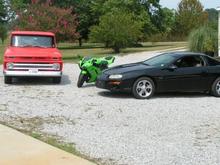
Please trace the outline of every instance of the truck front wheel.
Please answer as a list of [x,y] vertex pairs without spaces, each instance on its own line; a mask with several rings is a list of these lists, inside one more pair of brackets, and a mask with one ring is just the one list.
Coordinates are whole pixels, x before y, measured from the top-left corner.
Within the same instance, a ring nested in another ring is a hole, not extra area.
[[12,84],[12,77],[6,76],[4,76],[4,83],[7,84]]
[[60,84],[61,82],[61,77],[56,77],[54,78],[53,79],[53,83],[56,84]]

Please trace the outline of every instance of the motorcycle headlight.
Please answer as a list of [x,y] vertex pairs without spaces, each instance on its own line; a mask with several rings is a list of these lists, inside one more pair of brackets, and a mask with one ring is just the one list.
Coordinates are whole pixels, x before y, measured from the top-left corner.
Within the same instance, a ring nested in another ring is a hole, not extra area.
[[7,70],[8,68],[9,70],[14,68],[14,63],[7,63],[6,66]]
[[53,65],[53,69],[56,70],[60,70],[60,64],[58,63],[54,63]]
[[110,74],[109,79],[113,79],[113,80],[117,79],[121,79],[123,76],[119,74],[117,75],[111,75]]

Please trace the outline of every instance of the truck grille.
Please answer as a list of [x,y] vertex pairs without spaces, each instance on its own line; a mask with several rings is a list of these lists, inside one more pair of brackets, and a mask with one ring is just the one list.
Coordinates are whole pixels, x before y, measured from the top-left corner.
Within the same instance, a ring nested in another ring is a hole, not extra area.
[[54,64],[47,64],[43,63],[45,64],[41,63],[43,64],[33,63],[14,63],[13,65],[13,69],[11,70],[25,70],[36,69],[40,71],[47,70],[49,71],[54,70],[53,65]]

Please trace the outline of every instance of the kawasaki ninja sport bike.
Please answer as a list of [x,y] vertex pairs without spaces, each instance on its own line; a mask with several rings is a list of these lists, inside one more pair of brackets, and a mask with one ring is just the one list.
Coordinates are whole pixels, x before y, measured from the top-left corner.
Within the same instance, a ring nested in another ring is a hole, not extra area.
[[102,73],[103,70],[107,69],[110,64],[114,63],[115,57],[111,56],[108,57],[98,58],[89,57],[85,57],[79,61],[79,66],[81,70],[78,80],[77,85],[79,88],[83,86],[84,82],[91,83],[96,81],[98,76]]

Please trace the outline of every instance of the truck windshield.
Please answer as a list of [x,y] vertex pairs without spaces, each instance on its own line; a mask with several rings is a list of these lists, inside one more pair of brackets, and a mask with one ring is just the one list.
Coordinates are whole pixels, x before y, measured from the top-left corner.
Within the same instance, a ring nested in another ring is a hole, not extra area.
[[12,37],[12,44],[10,45],[17,47],[38,47],[49,48],[54,47],[54,41],[52,36],[43,36],[27,35],[16,35]]

